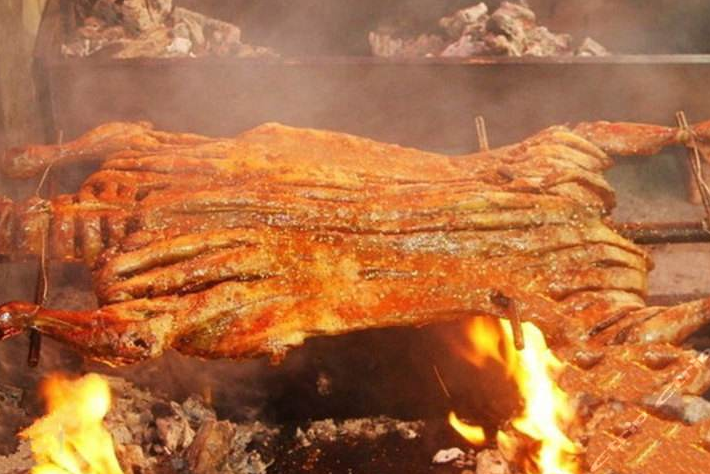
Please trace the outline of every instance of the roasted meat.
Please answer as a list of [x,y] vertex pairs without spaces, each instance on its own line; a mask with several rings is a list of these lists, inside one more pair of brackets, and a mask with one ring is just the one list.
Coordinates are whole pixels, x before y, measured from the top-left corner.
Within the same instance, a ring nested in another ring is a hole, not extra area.
[[586,456],[586,472],[629,474],[643,473],[654,474],[680,473],[695,474],[705,473],[710,459],[710,420],[706,420],[690,425],[650,412],[646,409],[635,405],[610,404],[597,410],[593,418],[587,425],[588,442]]
[[[676,130],[648,125],[598,123],[548,129],[521,143],[488,152],[461,156],[438,155],[337,133],[267,124],[228,140],[156,132],[145,124],[108,124],[68,144],[13,150],[6,158],[7,172],[18,177],[35,173],[54,161],[89,157],[103,162],[101,170],[88,177],[77,194],[16,204],[0,202],[0,252],[15,258],[39,253],[47,241],[52,259],[84,261],[93,268],[100,309],[81,312],[53,310],[18,301],[0,307],[0,330],[6,337],[31,326],[75,346],[88,355],[111,363],[127,363],[156,356],[169,347],[204,357],[278,356],[310,336],[397,325],[418,325],[480,313],[508,317],[512,312],[541,326],[551,343],[563,348],[571,341],[630,342],[653,338],[657,343],[675,342],[710,318],[708,302],[698,302],[673,308],[645,308],[646,280],[651,264],[644,251],[615,233],[605,217],[614,205],[614,193],[600,173],[612,164],[603,147],[620,154],[654,150],[656,145],[638,148],[641,141],[663,145],[683,142]],[[603,136],[612,127],[614,139]]]

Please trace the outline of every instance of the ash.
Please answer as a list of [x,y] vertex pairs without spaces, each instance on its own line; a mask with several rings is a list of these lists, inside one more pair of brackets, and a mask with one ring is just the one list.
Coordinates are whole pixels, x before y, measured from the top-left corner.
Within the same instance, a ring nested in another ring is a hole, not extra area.
[[268,465],[258,448],[267,446],[279,431],[257,422],[236,424],[230,421],[218,420],[214,410],[200,398],[193,396],[179,403],[137,388],[132,384],[120,378],[110,377],[109,381],[114,397],[112,408],[105,420],[105,425],[113,436],[118,458],[126,474],[169,473],[221,474],[240,473],[260,474],[265,473]]
[[[300,472],[287,467],[301,465],[301,459],[332,446],[348,450],[357,444],[375,446],[388,439],[395,439],[406,445],[420,439],[425,426],[424,421],[403,421],[383,416],[335,421],[331,419],[311,422],[303,426],[287,428],[269,426],[259,421],[237,423],[227,420],[220,420],[214,409],[200,397],[192,395],[180,403],[138,387],[122,378],[106,376],[112,391],[112,406],[103,423],[113,437],[116,455],[125,474],[262,474],[269,472]],[[0,458],[0,474],[26,474],[32,467],[32,460],[27,441],[16,443],[16,434],[31,423],[36,415],[30,416],[18,401],[16,389],[0,386],[0,414],[4,422],[0,428],[2,446],[13,446],[13,453]]]
[[385,436],[395,434],[406,440],[411,440],[419,437],[424,427],[424,421],[402,421],[383,416],[373,418],[364,418],[352,419],[339,422],[329,419],[313,422],[304,430],[298,428],[296,432],[296,438],[301,447],[311,447],[315,442],[330,443],[345,439],[350,440],[358,440],[374,441]]
[[[193,396],[179,403],[140,389],[123,379],[116,377],[107,377],[113,394],[112,406],[103,423],[112,435],[118,460],[125,474],[265,474],[270,463],[267,459],[274,437],[280,433],[278,429],[268,427],[260,422],[238,423],[218,419],[213,409],[200,398]],[[0,458],[0,474],[17,474],[29,472],[33,464],[27,441],[13,442],[17,432],[31,423],[32,417],[16,403],[7,398],[0,397],[0,417],[3,422],[0,428],[0,442],[3,447],[16,446],[15,452]]]
[[163,57],[191,57],[211,55],[245,57],[277,57],[275,53],[268,48],[249,45],[241,40],[241,29],[230,23],[211,18],[185,8],[173,6],[172,0],[78,0],[74,5],[74,15],[77,26],[71,38],[62,47],[63,55],[69,57],[85,57],[101,53],[115,58],[124,59],[144,57],[156,58]]
[[438,32],[434,34],[407,35],[384,28],[369,34],[369,38],[372,54],[379,57],[413,58],[418,57],[468,57],[484,55],[513,56],[558,56],[562,55],[593,56],[605,56],[609,54],[607,50],[591,38],[586,38],[580,42],[575,42],[571,35],[554,33],[537,24],[536,15],[524,0],[516,1],[503,1],[498,9],[489,14],[488,6],[482,2],[460,10],[450,16],[439,19]]

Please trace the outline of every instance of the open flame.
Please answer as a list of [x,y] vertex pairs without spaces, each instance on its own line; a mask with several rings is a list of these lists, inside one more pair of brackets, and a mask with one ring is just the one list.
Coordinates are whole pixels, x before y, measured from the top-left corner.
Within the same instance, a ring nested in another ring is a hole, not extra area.
[[61,375],[52,375],[43,383],[42,390],[47,405],[47,413],[19,435],[30,440],[31,447],[36,464],[31,474],[122,474],[122,470],[116,457],[112,437],[103,424],[103,419],[109,410],[111,402],[110,388],[105,380],[97,374],[90,374],[76,380],[71,380]]
[[[463,353],[467,360],[478,367],[483,367],[489,359],[503,365],[507,374],[515,381],[524,403],[522,413],[510,423],[517,432],[536,442],[533,453],[527,453],[522,467],[526,474],[578,474],[580,469],[575,455],[580,451],[562,430],[573,422],[575,415],[567,396],[556,384],[554,378],[563,365],[547,347],[544,337],[541,331],[531,323],[523,322],[522,328],[526,347],[518,352],[515,347],[510,321],[477,316],[468,327],[468,338],[472,347],[466,349]],[[487,442],[482,427],[466,424],[451,411],[449,418],[451,426],[472,444],[479,445]],[[522,439],[499,430],[496,437],[499,448],[506,454],[520,452],[528,447],[520,445]]]

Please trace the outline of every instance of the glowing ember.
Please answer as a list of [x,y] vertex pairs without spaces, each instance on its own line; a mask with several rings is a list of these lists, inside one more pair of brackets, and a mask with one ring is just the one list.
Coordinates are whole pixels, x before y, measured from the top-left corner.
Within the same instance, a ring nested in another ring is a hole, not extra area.
[[[566,394],[556,385],[554,378],[563,365],[547,347],[543,334],[531,323],[525,322],[522,326],[526,349],[519,351],[515,349],[511,327],[509,321],[486,318],[474,318],[468,329],[469,341],[473,347],[465,350],[463,355],[473,364],[481,368],[490,359],[503,365],[508,375],[515,381],[524,403],[522,413],[512,421],[512,427],[520,433],[535,441],[534,453],[527,453],[528,462],[521,466],[526,474],[578,474],[580,470],[575,455],[578,451],[577,446],[565,435],[563,428],[569,426],[574,418],[574,412],[571,408]],[[485,440],[482,427],[465,424],[452,412],[449,417],[450,425],[473,444],[483,444]],[[518,437],[499,431],[496,437],[500,450],[506,453],[515,453],[528,447],[520,445]]]
[[111,404],[110,389],[106,381],[98,375],[90,374],[77,380],[71,380],[59,375],[53,375],[44,383],[42,388],[47,407],[47,414],[21,433],[22,437],[29,439],[36,464],[31,474],[122,474],[114,449],[112,437],[103,425],[103,419],[108,412]]

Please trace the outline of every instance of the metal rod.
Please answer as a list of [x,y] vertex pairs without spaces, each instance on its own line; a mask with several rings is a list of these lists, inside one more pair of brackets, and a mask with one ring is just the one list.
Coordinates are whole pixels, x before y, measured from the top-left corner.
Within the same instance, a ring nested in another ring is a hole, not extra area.
[[[42,242],[41,251],[38,263],[38,271],[36,285],[34,302],[39,306],[43,306],[46,302],[48,290],[47,255],[46,249],[47,245],[47,237],[45,232]],[[36,329],[32,328],[29,334],[29,345],[27,361],[28,366],[32,367],[36,367],[39,362],[41,350],[41,335]]]
[[435,375],[444,394],[445,394],[447,398],[451,399],[452,398],[447,386],[446,385],[443,378],[440,373],[437,366],[436,365],[432,365]]
[[489,146],[488,137],[486,127],[485,120],[483,116],[477,115],[475,119],[476,130],[479,144],[479,149],[482,151],[487,151],[490,149]]
[[511,299],[499,292],[494,292],[491,296],[491,302],[503,309],[511,325],[515,348],[518,350],[523,350],[525,346],[524,334],[522,328],[522,321],[516,307],[515,301]]
[[512,333],[515,347],[518,351],[523,350],[525,346],[524,334],[522,328],[522,322],[514,303],[513,304],[510,313],[510,321],[512,329]]
[[40,358],[41,352],[41,334],[35,329],[31,329],[29,335],[29,347],[27,361],[28,366],[33,368],[38,366]]
[[[49,239],[48,232],[45,232],[42,238],[42,244],[38,264],[38,270],[35,291],[35,304],[39,307],[44,306],[47,300],[49,283],[49,274],[48,270],[49,262],[48,255]],[[41,334],[36,329],[32,328],[29,332],[29,345],[27,363],[29,367],[36,367],[39,363],[41,352]],[[45,170],[38,183],[35,193],[36,197],[41,198],[43,189],[46,183],[48,183],[49,195],[54,194],[55,183],[53,178],[52,169],[52,163]],[[60,130],[58,137],[58,143],[61,148],[63,142],[63,130]],[[62,152],[60,148],[60,156]]]
[[710,233],[705,230],[703,223],[699,222],[678,222],[674,223],[626,223],[618,224],[614,227],[622,236],[638,244],[692,243],[710,243]]

